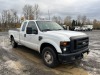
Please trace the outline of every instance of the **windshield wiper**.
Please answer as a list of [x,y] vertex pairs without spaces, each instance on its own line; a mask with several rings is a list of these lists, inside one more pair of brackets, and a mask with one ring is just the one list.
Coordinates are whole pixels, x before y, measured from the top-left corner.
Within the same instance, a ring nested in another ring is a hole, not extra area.
[[62,29],[53,29],[56,30],[64,30]]

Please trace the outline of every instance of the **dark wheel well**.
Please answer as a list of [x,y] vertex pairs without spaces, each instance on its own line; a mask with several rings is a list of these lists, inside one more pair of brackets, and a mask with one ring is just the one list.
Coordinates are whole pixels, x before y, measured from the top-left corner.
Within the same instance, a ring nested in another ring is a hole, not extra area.
[[10,39],[10,41],[13,48],[16,48],[18,45],[15,41],[13,36],[11,34]]
[[48,43],[43,43],[40,48],[40,54],[42,54],[43,49],[46,47],[52,47],[53,48],[55,53],[57,54],[57,52],[54,46]]
[[10,37],[10,39],[11,41],[13,37],[14,38],[12,34]]

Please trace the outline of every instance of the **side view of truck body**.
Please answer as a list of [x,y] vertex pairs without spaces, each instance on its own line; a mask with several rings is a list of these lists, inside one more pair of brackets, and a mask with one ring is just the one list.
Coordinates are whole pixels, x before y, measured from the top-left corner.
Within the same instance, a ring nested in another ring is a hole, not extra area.
[[74,60],[82,59],[84,56],[85,55],[89,53],[89,49],[88,46],[89,42],[89,38],[85,33],[73,31],[64,30],[63,27],[62,27],[58,24],[54,22],[50,21],[43,21],[31,20],[27,20],[23,22],[20,29],[13,30],[9,30],[9,37],[11,41],[12,47],[15,48],[20,44],[37,51],[42,55],[42,58],[44,62],[44,64],[48,66],[49,67],[54,67],[58,65],[60,61],[61,62],[66,62]]

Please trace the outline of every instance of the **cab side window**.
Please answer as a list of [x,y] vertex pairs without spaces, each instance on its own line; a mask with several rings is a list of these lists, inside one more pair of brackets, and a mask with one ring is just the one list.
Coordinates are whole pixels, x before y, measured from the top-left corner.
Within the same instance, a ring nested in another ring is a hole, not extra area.
[[34,31],[38,30],[37,29],[35,22],[31,21],[29,22],[27,27],[33,28],[32,29],[32,34],[34,34]]
[[22,27],[22,31],[25,31],[25,28],[27,24],[27,22],[24,22],[23,26]]

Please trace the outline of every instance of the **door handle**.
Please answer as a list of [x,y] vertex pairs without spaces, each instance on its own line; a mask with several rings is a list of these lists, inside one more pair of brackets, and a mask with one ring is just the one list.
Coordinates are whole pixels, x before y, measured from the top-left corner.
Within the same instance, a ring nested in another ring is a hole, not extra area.
[[26,37],[26,34],[24,34],[24,37]]

